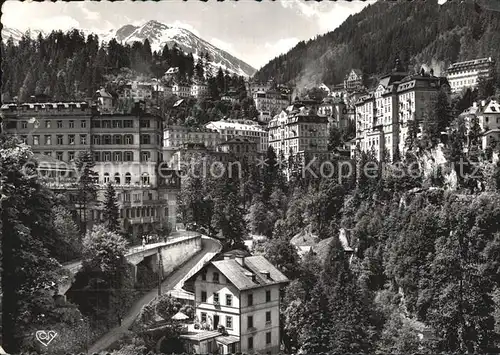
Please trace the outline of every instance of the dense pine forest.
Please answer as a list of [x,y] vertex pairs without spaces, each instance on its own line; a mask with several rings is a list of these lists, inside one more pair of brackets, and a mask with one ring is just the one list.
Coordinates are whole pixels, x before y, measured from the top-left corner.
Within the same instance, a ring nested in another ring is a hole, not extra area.
[[359,68],[368,76],[384,73],[391,70],[396,57],[411,69],[419,70],[422,64],[433,66],[436,74],[442,73],[451,62],[492,56],[500,69],[500,10],[495,2],[487,1],[448,1],[440,6],[436,0],[429,1],[379,1],[366,7],[363,11],[350,17],[334,31],[307,41],[302,41],[287,53],[272,60],[257,72],[254,77],[260,80],[267,80],[273,77],[280,83],[291,83],[300,87],[319,83],[334,84],[342,82],[344,77],[351,68]]
[[[500,331],[500,292],[498,258],[500,247],[500,167],[497,147],[485,152],[477,151],[478,140],[474,138],[467,154],[463,149],[467,138],[460,129],[463,123],[460,119],[451,119],[447,129],[451,138],[444,146],[435,141],[418,138],[405,156],[389,164],[380,164],[373,153],[358,152],[355,173],[350,175],[336,171],[331,174],[297,170],[288,182],[275,164],[279,159],[270,147],[267,156],[269,165],[260,168],[248,167],[240,180],[224,187],[220,179],[204,178],[194,174],[184,183],[180,203],[180,210],[185,222],[195,223],[205,234],[225,236],[234,242],[248,233],[267,236],[265,241],[254,245],[252,252],[263,254],[291,280],[281,304],[284,344],[288,353],[321,353],[325,352],[344,353],[486,353],[498,348]],[[308,240],[313,236],[324,246],[321,252],[308,252],[302,259],[291,241],[301,237]],[[349,243],[354,252],[347,251],[337,238],[341,227],[349,231]],[[370,164],[377,167],[371,174],[359,173]],[[442,154],[446,163],[436,163],[433,158]]]
[[125,73],[133,73],[132,77],[142,76],[156,78],[161,78],[170,67],[178,67],[179,71],[174,78],[177,82],[191,82],[197,80],[201,81],[213,79],[214,85],[211,86],[211,93],[220,94],[225,85],[220,83],[220,76],[228,77],[228,73],[220,73],[218,81],[216,79],[217,73],[212,73],[208,68],[209,55],[205,52],[196,62],[191,54],[185,54],[175,45],[170,49],[166,44],[160,53],[152,52],[149,41],[135,42],[131,45],[122,45],[113,39],[104,46],[96,35],[88,35],[86,39],[82,31],[73,30],[68,32],[54,31],[44,38],[41,34],[33,39],[28,31],[17,45],[10,38],[1,44],[2,62],[2,101],[10,101],[16,97],[20,101],[26,101],[30,96],[42,94],[48,95],[57,100],[84,99],[93,95],[97,89],[121,77],[127,79]]

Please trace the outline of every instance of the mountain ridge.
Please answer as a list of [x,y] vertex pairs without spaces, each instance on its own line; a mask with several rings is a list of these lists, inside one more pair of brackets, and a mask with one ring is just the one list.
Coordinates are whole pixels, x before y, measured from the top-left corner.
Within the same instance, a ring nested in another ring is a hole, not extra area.
[[[114,38],[120,43],[132,45],[134,41],[144,42],[146,38],[149,40],[152,50],[161,52],[166,43],[170,48],[176,44],[180,49],[186,53],[192,53],[195,60],[203,53],[209,53],[211,66],[214,73],[221,66],[223,70],[227,70],[231,73],[247,77],[251,77],[257,70],[245,62],[224,50],[217,47],[184,28],[166,25],[155,20],[150,20],[139,26],[127,24],[117,29],[99,33],[83,29],[76,29],[87,35],[94,34],[99,37],[100,42],[108,42]],[[24,33],[19,30],[14,28],[4,27],[2,30],[2,38],[5,42],[11,35],[15,43],[19,41]],[[31,33],[46,35],[43,31],[32,29]]]
[[289,51],[273,59],[257,71],[253,78],[259,81],[266,81],[273,78],[280,83],[294,86],[298,89],[323,83],[330,85],[342,83],[345,76],[352,68],[359,68],[368,76],[377,76],[391,70],[397,58],[406,66],[410,72],[419,70],[422,65],[433,69],[438,76],[453,62],[492,56],[496,61],[497,73],[500,73],[500,13],[490,0],[464,0],[460,2],[448,1],[440,6],[436,0],[429,0],[424,2],[404,2],[382,1],[371,4],[358,13],[349,17],[335,30],[307,41],[302,41]]

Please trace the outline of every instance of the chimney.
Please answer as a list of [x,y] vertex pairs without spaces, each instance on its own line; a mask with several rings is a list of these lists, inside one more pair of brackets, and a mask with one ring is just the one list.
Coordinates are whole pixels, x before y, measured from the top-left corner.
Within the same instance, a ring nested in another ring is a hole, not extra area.
[[486,105],[486,101],[484,100],[482,100],[481,103],[481,107],[484,107]]
[[477,102],[474,102],[473,104],[473,108],[477,108]]
[[246,276],[249,278],[251,278],[252,282],[256,282],[256,275],[249,271],[245,271],[244,275],[245,273],[245,277]]

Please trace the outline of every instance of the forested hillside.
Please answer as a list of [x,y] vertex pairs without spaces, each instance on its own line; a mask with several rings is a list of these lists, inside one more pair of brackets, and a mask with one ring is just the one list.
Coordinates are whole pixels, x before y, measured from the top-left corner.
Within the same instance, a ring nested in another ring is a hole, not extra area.
[[329,84],[340,83],[351,68],[361,68],[365,74],[380,74],[391,70],[397,57],[411,69],[418,69],[423,63],[432,66],[438,75],[452,62],[490,56],[496,59],[498,70],[500,66],[500,13],[493,3],[486,1],[449,1],[440,6],[436,0],[429,1],[398,2],[380,1],[367,7],[358,14],[351,16],[336,30],[306,42],[301,42],[287,53],[272,60],[257,72],[254,77],[260,80],[266,80],[273,77],[280,83],[292,83],[299,87],[322,82]]
[[160,53],[152,51],[149,40],[123,45],[112,39],[106,46],[102,45],[96,35],[85,36],[82,31],[74,30],[69,32],[55,31],[45,37],[40,34],[34,38],[27,32],[16,45],[10,37],[6,43],[1,42],[2,64],[2,101],[8,101],[17,96],[20,101],[26,101],[31,95],[46,94],[57,100],[83,99],[92,96],[99,87],[107,82],[107,75],[120,74],[122,68],[128,68],[137,75],[141,74],[152,77],[161,77],[169,67],[179,67],[177,81],[188,81],[206,78],[207,62],[211,59],[206,52],[195,62],[192,54],[186,54],[176,45],[169,48],[166,44]]

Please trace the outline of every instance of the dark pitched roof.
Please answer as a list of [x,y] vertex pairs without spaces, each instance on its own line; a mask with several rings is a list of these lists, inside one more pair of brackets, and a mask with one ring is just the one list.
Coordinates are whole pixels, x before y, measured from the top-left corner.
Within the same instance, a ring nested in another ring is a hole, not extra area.
[[[241,291],[242,290],[262,287],[272,285],[286,283],[290,280],[285,276],[274,266],[266,259],[262,256],[251,256],[242,259],[244,264],[242,265],[235,259],[229,259],[217,261],[213,261],[211,264],[217,268],[233,285]],[[269,272],[269,278],[267,278],[262,272]],[[253,274],[256,277],[253,279]]]

